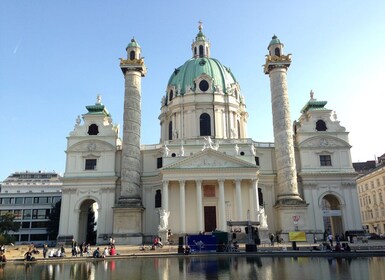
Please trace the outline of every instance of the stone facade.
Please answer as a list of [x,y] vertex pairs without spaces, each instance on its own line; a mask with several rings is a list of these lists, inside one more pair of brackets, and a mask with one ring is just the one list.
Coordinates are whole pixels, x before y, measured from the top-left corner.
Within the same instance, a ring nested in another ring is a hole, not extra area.
[[[246,103],[239,86],[230,69],[210,56],[210,45],[203,34],[201,25],[192,47],[192,58],[173,71],[166,87],[166,94],[162,96],[159,119],[161,128],[160,144],[140,146],[140,114],[141,78],[146,72],[143,60],[140,56],[140,48],[134,39],[127,48],[127,59],[122,59],[120,66],[125,76],[125,101],[123,141],[120,140],[118,128],[112,125],[110,117],[100,100],[93,106],[87,106],[89,113],[83,115],[84,125],[79,120],[68,138],[67,163],[63,186],[63,211],[60,231],[62,235],[71,235],[80,242],[86,239],[80,213],[92,203],[97,202],[99,215],[97,227],[98,243],[111,236],[121,243],[140,244],[155,235],[164,235],[166,227],[176,235],[193,234],[218,230],[244,233],[244,227],[238,226],[229,227],[228,222],[244,222],[249,221],[263,223],[264,233],[279,232],[285,240],[289,231],[299,230],[307,232],[312,240],[314,233],[319,234],[320,239],[325,229],[333,234],[361,228],[354,179],[355,173],[352,167],[348,134],[328,109],[312,110],[318,103],[311,99],[305,106],[300,119],[292,124],[290,117],[286,75],[291,58],[282,53],[283,44],[275,37],[270,44],[264,72],[270,75],[274,125],[275,143],[258,142],[247,137],[247,120]],[[96,125],[99,134],[94,134]]]

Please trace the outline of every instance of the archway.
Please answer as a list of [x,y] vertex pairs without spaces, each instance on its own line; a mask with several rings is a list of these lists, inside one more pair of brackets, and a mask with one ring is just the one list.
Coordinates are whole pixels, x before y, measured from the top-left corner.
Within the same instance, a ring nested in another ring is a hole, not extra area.
[[85,199],[81,204],[79,210],[80,210],[79,217],[79,225],[78,242],[80,243],[84,242],[89,243],[92,245],[96,244],[97,236],[97,229],[98,209],[98,205],[96,201],[92,199]]
[[343,234],[344,232],[342,218],[341,204],[339,200],[335,195],[331,194],[326,194],[322,199],[322,209],[323,215],[324,229],[330,233],[334,236],[338,234],[339,235]]

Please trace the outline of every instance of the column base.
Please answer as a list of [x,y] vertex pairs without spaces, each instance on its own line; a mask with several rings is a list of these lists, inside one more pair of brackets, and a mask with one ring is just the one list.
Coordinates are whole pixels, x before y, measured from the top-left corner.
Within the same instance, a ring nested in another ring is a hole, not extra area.
[[278,227],[281,230],[285,232],[294,231],[299,231],[307,229],[307,209],[308,205],[305,201],[301,200],[281,200],[277,202],[275,206],[274,206],[277,211]]
[[113,208],[113,237],[117,244],[143,245],[142,220],[142,215],[144,208],[142,207],[123,207],[119,205]]

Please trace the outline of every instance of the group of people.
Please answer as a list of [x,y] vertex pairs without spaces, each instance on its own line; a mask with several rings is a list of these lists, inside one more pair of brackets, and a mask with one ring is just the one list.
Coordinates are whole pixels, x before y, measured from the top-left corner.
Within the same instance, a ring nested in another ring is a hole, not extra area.
[[113,256],[117,254],[116,249],[114,244],[112,244],[107,247],[104,248],[103,252],[101,252],[99,247],[97,247],[94,251],[92,256],[95,258],[105,258],[109,256]]
[[[351,249],[348,243],[347,242],[341,243],[342,240],[345,240],[345,235],[344,237],[343,233],[341,237],[339,234],[336,235],[334,239],[332,234],[325,231],[324,235],[324,241],[326,241],[325,239],[327,239],[328,243],[326,247],[328,248],[326,249],[337,251],[351,251]],[[335,247],[333,243],[335,239],[336,245],[335,244]]]

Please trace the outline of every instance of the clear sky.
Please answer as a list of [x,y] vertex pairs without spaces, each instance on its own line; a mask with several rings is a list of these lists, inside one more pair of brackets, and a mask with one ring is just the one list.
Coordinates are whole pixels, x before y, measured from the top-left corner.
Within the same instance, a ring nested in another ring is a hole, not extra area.
[[198,21],[203,20],[203,32],[211,43],[211,55],[230,68],[240,84],[249,115],[248,135],[256,141],[273,142],[269,79],[262,71],[268,44],[275,33],[285,45],[285,53],[292,53],[292,64],[288,73],[288,84],[292,121],[299,118],[301,108],[309,99],[309,91],[314,90],[316,99],[328,101],[327,108],[335,110],[341,123],[349,132],[353,161],[366,161],[385,153],[383,120],[385,88],[385,1],[340,0],[306,1],[230,1],[226,0],[164,1],[59,1],[1,0],[0,8],[0,181],[15,171],[53,170],[64,174],[65,168],[67,137],[74,127],[77,116],[86,113],[85,106],[94,104],[98,93],[112,115],[114,122],[122,126],[124,83],[118,58],[126,56],[125,48],[134,35],[140,46],[149,72],[142,82],[142,144],[159,143],[160,129],[158,118],[161,100],[172,72],[192,56],[191,44],[198,31]]

